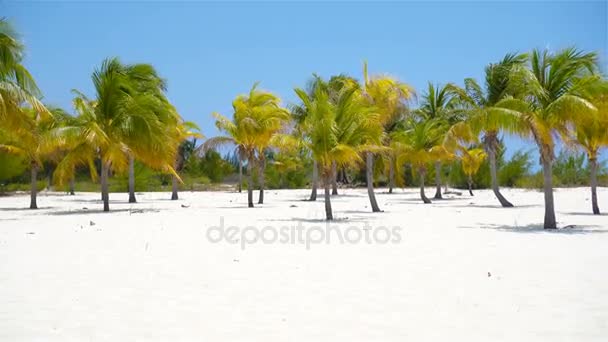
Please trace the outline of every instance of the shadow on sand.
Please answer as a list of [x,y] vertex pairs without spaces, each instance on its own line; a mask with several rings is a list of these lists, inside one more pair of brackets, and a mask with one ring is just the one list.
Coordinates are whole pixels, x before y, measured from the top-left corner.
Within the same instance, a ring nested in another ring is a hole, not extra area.
[[561,214],[579,216],[595,216],[599,217],[604,216],[608,216],[608,214],[606,213],[601,213],[598,215],[591,212],[560,212]]
[[570,225],[556,229],[544,229],[542,224],[531,224],[522,226],[516,225],[506,225],[494,224],[478,223],[478,225],[474,227],[466,226],[462,226],[458,228],[473,229],[490,229],[507,232],[516,233],[541,234],[566,234],[570,235],[583,234],[604,233],[608,233],[608,230],[600,228],[602,226],[594,225]]
[[103,209],[86,209],[66,210],[53,212],[43,213],[38,214],[41,215],[63,216],[70,215],[76,215],[99,214],[106,214],[110,215],[113,213],[123,213],[127,212],[131,215],[147,213],[155,213],[161,211],[158,209],[147,208],[135,209],[124,208],[120,209],[113,209],[111,208],[109,212],[104,212]]

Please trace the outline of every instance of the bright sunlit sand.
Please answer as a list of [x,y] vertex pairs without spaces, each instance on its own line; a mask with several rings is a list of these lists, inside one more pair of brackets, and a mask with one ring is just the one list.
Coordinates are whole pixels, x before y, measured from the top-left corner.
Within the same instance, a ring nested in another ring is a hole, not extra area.
[[[304,202],[310,190],[268,190],[265,204],[255,209],[246,208],[246,195],[232,192],[181,193],[180,201],[169,201],[169,193],[138,193],[139,204],[127,204],[127,194],[110,194],[111,213],[103,213],[99,194],[40,194],[38,211],[27,210],[28,195],[0,197],[0,340],[93,340],[130,341],[141,339],[176,341],[198,336],[198,340],[317,341],[418,341],[422,340],[513,341],[604,341],[608,333],[608,216],[591,216],[589,188],[556,189],[556,213],[561,229],[553,231],[542,230],[543,199],[542,192],[510,189],[502,191],[518,208],[500,208],[491,191],[477,191],[473,198],[464,192],[426,206],[419,201],[417,190],[409,189],[389,195],[384,189],[376,190],[382,213],[371,214],[365,189],[341,189],[341,195],[332,197],[336,221],[331,225],[343,231],[349,227],[401,227],[401,243],[312,244],[255,242],[247,245],[208,241],[207,232],[223,218],[225,226],[245,227],[324,226],[324,201]],[[604,208],[608,199],[608,188],[599,188],[599,200]]]

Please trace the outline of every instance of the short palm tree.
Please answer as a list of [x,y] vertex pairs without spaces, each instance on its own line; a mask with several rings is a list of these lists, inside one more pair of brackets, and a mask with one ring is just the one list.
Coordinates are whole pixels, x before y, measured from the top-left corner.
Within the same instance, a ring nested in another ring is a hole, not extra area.
[[517,98],[509,98],[499,101],[495,106],[512,110],[513,115],[516,119],[508,129],[525,137],[532,138],[538,147],[543,170],[545,207],[544,224],[544,229],[554,229],[558,227],[555,216],[552,177],[552,164],[554,160],[554,149],[555,145],[554,132],[566,133],[570,126],[577,121],[577,115],[586,110],[593,109],[593,105],[580,95],[580,90],[590,84],[590,80],[596,79],[592,74],[597,70],[596,63],[597,58],[595,53],[585,53],[573,48],[569,48],[553,53],[535,50],[531,53],[527,67],[514,67],[510,81]]
[[369,149],[366,143],[381,133],[381,128],[377,123],[379,119],[373,108],[368,105],[355,87],[345,87],[338,92],[329,92],[326,82],[322,82],[321,86],[317,86],[312,97],[303,89],[295,89],[296,93],[302,102],[308,114],[306,119],[310,127],[309,135],[310,139],[310,147],[313,157],[317,162],[324,189],[326,220],[333,220],[333,214],[331,206],[330,193],[331,180],[334,175],[332,168],[333,163],[341,167],[351,165],[361,161],[360,153]]
[[473,196],[472,188],[473,182],[473,177],[477,172],[481,166],[487,156],[486,152],[480,148],[474,148],[472,149],[465,149],[460,157],[462,167],[463,171],[467,177],[467,181],[470,195]]
[[503,127],[508,126],[511,119],[510,113],[506,113],[500,108],[496,107],[497,103],[509,96],[509,76],[513,67],[522,65],[526,62],[527,54],[507,54],[500,62],[489,64],[485,69],[485,90],[473,78],[464,79],[464,89],[450,84],[451,89],[459,98],[467,111],[468,121],[476,132],[483,132],[483,142],[489,161],[492,191],[503,207],[513,207],[512,203],[507,200],[500,192],[499,188],[497,172],[496,157],[500,146],[498,136]]
[[[179,123],[175,128],[174,133],[175,134],[174,139],[179,142],[178,153],[177,151],[174,168],[178,173],[184,166],[184,164],[188,157],[193,154],[196,148],[196,139],[204,137],[198,132],[200,129],[194,122],[184,121]],[[179,178],[175,175],[172,175],[172,193],[171,200],[179,200],[178,189]]]
[[[408,85],[399,81],[393,77],[384,75],[369,77],[368,72],[367,63],[365,62],[363,68],[364,81],[362,87],[364,97],[377,113],[378,119],[377,124],[381,126],[380,134],[371,138],[368,144],[385,146],[386,153],[389,157],[390,167],[394,167],[394,163],[390,149],[390,135],[384,133],[392,128],[400,118],[404,108],[407,108],[407,101],[411,99],[414,95],[413,89]],[[374,177],[373,170],[374,154],[371,150],[366,152],[366,179],[369,198],[373,213],[380,211],[375,197],[373,185]]]
[[432,203],[425,193],[424,181],[427,173],[428,165],[450,156],[450,152],[444,147],[443,142],[446,129],[443,121],[438,118],[430,119],[417,119],[411,118],[405,123],[405,127],[393,133],[394,146],[397,156],[397,164],[398,168],[406,162],[412,164],[412,171],[418,174],[420,189],[420,197],[424,203]]
[[[240,95],[233,102],[233,121],[218,113],[212,113],[216,120],[216,126],[227,135],[209,138],[203,145],[203,149],[211,149],[223,145],[234,145],[238,154],[247,160],[248,182],[248,206],[253,208],[253,171],[258,157],[263,159],[264,150],[269,147],[273,136],[282,129],[284,125],[289,119],[289,113],[284,109],[280,107],[280,99],[272,93],[258,90],[256,82],[247,95]],[[260,175],[260,202],[263,202],[264,177],[262,165]]]
[[37,209],[37,173],[42,168],[44,163],[63,146],[63,141],[61,131],[63,127],[63,119],[67,117],[58,112],[54,115],[42,115],[31,109],[23,109],[25,117],[21,118],[22,127],[14,129],[0,129],[0,151],[25,157],[29,163],[30,167],[31,180],[30,197],[30,209]]
[[[423,95],[421,105],[414,113],[424,120],[431,120],[443,123],[441,124],[432,124],[444,129],[443,134],[445,135],[450,125],[454,124],[460,120],[458,108],[458,100],[454,95],[449,85],[443,86],[435,85],[429,82],[426,93]],[[434,160],[435,174],[435,179],[436,191],[434,197],[436,199],[442,199],[441,187],[442,183],[441,176],[442,160]]]
[[600,211],[597,198],[597,178],[599,150],[608,146],[608,82],[604,81],[592,85],[583,90],[582,94],[594,105],[595,109],[583,112],[574,123],[573,129],[568,131],[566,138],[566,142],[573,144],[584,150],[588,158],[590,173],[590,182],[593,214],[599,215]]

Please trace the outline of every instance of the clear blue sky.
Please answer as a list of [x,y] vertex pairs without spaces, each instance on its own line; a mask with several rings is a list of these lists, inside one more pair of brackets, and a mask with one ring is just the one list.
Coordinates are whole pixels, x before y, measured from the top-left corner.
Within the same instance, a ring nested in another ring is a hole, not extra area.
[[[540,2],[458,2],[419,2],[383,3],[361,2],[307,3],[282,2],[208,3],[132,2],[128,3],[76,2],[0,2],[0,15],[8,17],[21,33],[27,47],[26,65],[37,80],[47,103],[71,110],[71,89],[76,88],[92,96],[91,72],[108,56],[117,56],[127,63],[144,62],[153,64],[169,83],[169,96],[184,118],[198,123],[207,137],[218,134],[210,115],[214,110],[231,116],[231,101],[236,95],[246,92],[255,81],[261,81],[261,87],[279,94],[286,104],[294,100],[293,87],[303,86],[313,72],[327,77],[333,74],[347,73],[360,78],[362,61],[368,59],[371,73],[389,73],[412,85],[419,91],[424,90],[428,81],[440,83],[460,82],[466,77],[482,78],[484,65],[499,59],[506,53],[547,47],[553,49],[574,45],[582,49],[599,51],[603,67],[607,71],[607,1],[585,2],[544,1]],[[508,146],[509,154],[522,147],[532,149],[531,145],[509,137]]]

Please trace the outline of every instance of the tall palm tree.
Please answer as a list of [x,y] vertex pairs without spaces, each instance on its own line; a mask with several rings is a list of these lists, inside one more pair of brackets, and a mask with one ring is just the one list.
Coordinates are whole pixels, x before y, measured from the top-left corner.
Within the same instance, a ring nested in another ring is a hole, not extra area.
[[444,135],[446,130],[444,122],[438,118],[421,119],[410,118],[403,128],[393,133],[393,138],[397,156],[397,169],[406,162],[412,164],[412,171],[417,173],[419,178],[420,192],[420,196],[423,202],[427,204],[432,202],[425,194],[424,182],[427,171],[428,165],[449,155],[450,154],[443,144]]
[[554,53],[547,51],[534,50],[530,55],[528,65],[514,67],[510,81],[518,98],[508,98],[498,102],[496,106],[512,110],[515,120],[508,129],[525,137],[532,138],[539,150],[543,170],[545,211],[544,220],[544,229],[557,229],[557,224],[555,216],[552,178],[552,164],[554,160],[554,150],[555,142],[554,133],[559,132],[563,133],[568,131],[570,125],[577,121],[577,115],[586,110],[595,108],[592,104],[579,94],[581,90],[597,77],[591,76],[597,69],[596,62],[597,58],[595,53],[586,53],[573,48],[568,48]]
[[[273,136],[282,129],[284,125],[289,119],[289,113],[284,109],[280,107],[280,99],[270,92],[257,90],[257,82],[251,89],[248,95],[240,95],[233,102],[233,121],[218,113],[212,113],[216,120],[216,125],[220,130],[225,132],[226,136],[219,136],[208,139],[203,146],[203,149],[210,149],[222,145],[235,145],[238,153],[247,160],[248,182],[248,206],[253,208],[253,170],[259,159],[264,160],[263,152],[270,147]],[[264,178],[263,165],[260,169],[260,202],[263,203]]]
[[478,132],[483,132],[483,144],[487,154],[490,167],[491,182],[493,193],[503,207],[514,207],[500,192],[497,174],[496,156],[500,145],[498,135],[502,128],[509,125],[509,113],[504,113],[501,108],[495,107],[498,102],[510,96],[509,78],[512,67],[524,65],[528,55],[510,53],[497,63],[492,63],[485,67],[485,90],[472,78],[465,79],[463,88],[450,84],[451,89],[458,97],[464,105],[468,113],[468,120],[471,126]]
[[[382,145],[386,146],[390,145],[390,140],[384,132],[394,125],[400,119],[400,115],[406,107],[406,101],[412,98],[414,94],[413,89],[408,85],[399,81],[393,77],[384,75],[370,77],[368,74],[367,62],[364,62],[363,69],[364,80],[362,89],[365,97],[369,104],[373,106],[377,112],[379,120],[376,123],[381,126],[381,134],[376,137],[372,137],[368,143],[371,145]],[[373,185],[374,178],[373,171],[374,156],[373,151],[366,151],[366,179],[369,199],[373,212],[381,211],[377,203],[374,192]],[[387,146],[386,150],[391,151]]]
[[365,143],[381,133],[381,128],[376,124],[379,118],[372,107],[364,100],[356,88],[347,86],[338,92],[331,92],[326,83],[321,81],[321,86],[316,87],[312,96],[302,89],[296,88],[295,92],[302,102],[308,114],[306,118],[310,125],[310,146],[313,157],[317,162],[324,189],[326,220],[333,220],[330,196],[330,188],[333,175],[332,167],[333,161],[339,166],[347,166],[361,161],[360,153],[369,149]]
[[43,163],[51,157],[63,144],[61,132],[64,116],[58,112],[54,115],[41,115],[34,110],[30,109],[24,109],[24,113],[26,117],[19,119],[24,126],[14,129],[0,129],[0,151],[7,153],[23,156],[29,162],[31,178],[30,199],[30,209],[37,209],[37,178],[38,171],[42,169]]
[[600,211],[597,198],[597,184],[598,158],[600,149],[608,146],[608,81],[600,81],[583,90],[580,94],[587,98],[593,105],[596,109],[583,112],[581,114],[574,123],[573,129],[568,131],[565,138],[567,143],[573,144],[583,149],[587,155],[590,171],[590,182],[593,214],[599,215]]
[[120,172],[127,170],[131,157],[136,158],[152,168],[176,175],[172,165],[176,155],[178,142],[168,125],[179,122],[179,116],[165,98],[158,94],[163,91],[162,81],[150,65],[124,65],[114,57],[103,61],[102,66],[93,73],[92,78],[96,93],[96,100],[90,100],[83,94],[75,91],[77,96],[74,100],[75,109],[79,113],[76,124],[65,132],[66,138],[72,148],[55,170],[56,176],[60,181],[72,175],[75,165],[86,163],[90,165],[92,175],[95,179],[96,173],[91,162],[96,158],[101,159],[101,188],[104,211],[109,211],[109,187],[108,180],[110,169]]
[[[421,105],[414,113],[426,120],[440,121],[444,124],[437,124],[437,128],[444,128],[443,134],[447,133],[447,129],[461,119],[457,110],[458,100],[451,91],[451,87],[447,85],[443,86],[435,85],[429,82],[427,90],[423,96]],[[434,161],[435,173],[435,179],[436,191],[434,197],[436,199],[442,199],[441,187],[442,183],[441,177],[442,161],[438,159]]]
[[473,177],[477,172],[481,166],[487,155],[483,149],[479,148],[474,148],[472,149],[465,149],[462,154],[460,158],[463,171],[467,177],[467,181],[470,195],[473,196],[472,188],[473,182]]
[[49,115],[49,111],[45,107],[39,100],[41,94],[32,76],[22,64],[24,48],[17,33],[6,19],[0,17],[0,126],[10,129],[17,129],[31,124],[31,114],[23,110],[26,106],[31,108],[41,116]]

